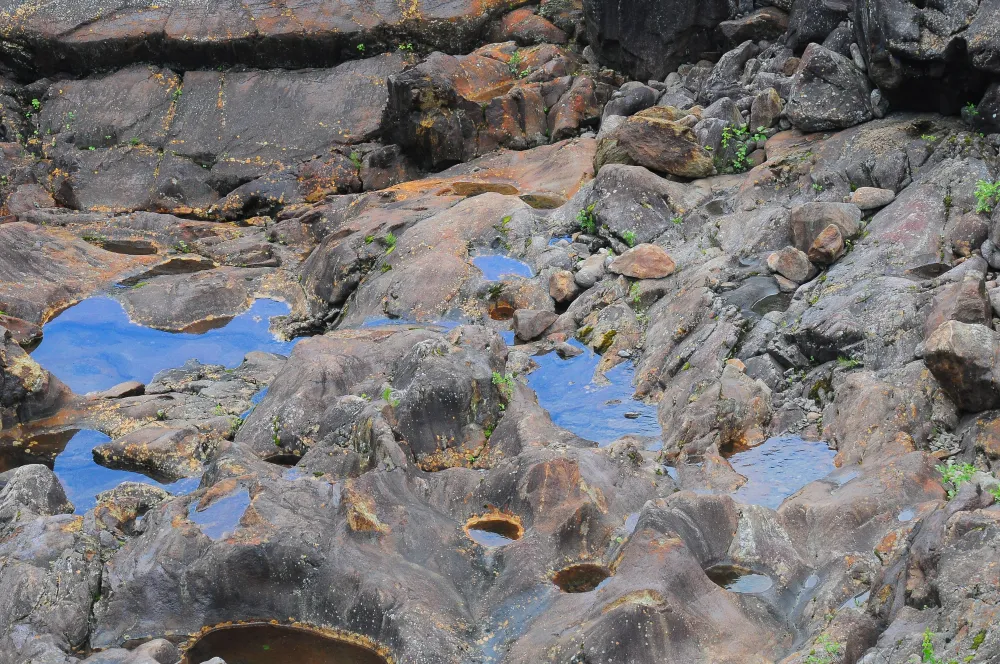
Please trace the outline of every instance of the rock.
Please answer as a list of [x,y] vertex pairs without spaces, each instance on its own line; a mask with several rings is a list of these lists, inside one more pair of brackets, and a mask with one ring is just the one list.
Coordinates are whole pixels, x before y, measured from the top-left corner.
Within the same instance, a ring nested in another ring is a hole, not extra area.
[[596,126],[600,120],[602,111],[610,92],[605,85],[597,83],[591,78],[586,76],[579,76],[574,78],[570,88],[549,111],[548,118],[549,134],[552,140],[562,140],[574,135],[582,128]]
[[145,385],[138,381],[125,381],[106,390],[92,394],[91,396],[96,399],[118,399],[136,396],[142,396],[145,392]]
[[617,163],[643,166],[651,170],[689,178],[700,178],[710,176],[714,168],[711,157],[698,143],[695,134],[689,129],[674,122],[649,117],[633,116],[628,118],[616,129],[600,140],[595,158],[595,172],[599,172],[604,165]]
[[575,283],[583,289],[588,289],[602,279],[606,272],[605,262],[606,260],[606,254],[599,253],[588,257],[580,264],[574,277]]
[[[79,75],[140,62],[172,63],[182,70],[192,70],[208,62],[298,69],[329,66],[364,53],[374,54],[396,49],[399,43],[417,43],[435,49],[464,54],[478,46],[485,25],[498,13],[509,9],[509,3],[489,0],[483,3],[455,3],[437,0],[422,4],[417,12],[388,3],[373,13],[348,0],[339,0],[320,11],[305,6],[292,9],[264,6],[249,10],[220,1],[196,7],[119,8],[114,2],[102,0],[67,14],[50,7],[31,12],[22,0],[12,0],[6,6],[2,29],[17,53],[8,66],[32,80],[57,72],[69,71]],[[148,39],[143,49],[130,47]],[[284,47],[293,41],[298,46],[291,50]],[[206,14],[214,18],[206,23]]]
[[929,338],[937,328],[945,322],[951,320],[990,327],[993,318],[990,300],[987,296],[983,272],[969,270],[960,281],[942,286],[934,298],[924,328],[925,338]]
[[576,284],[574,274],[567,270],[559,270],[551,275],[549,279],[548,290],[549,294],[557,303],[564,304],[574,300],[580,292],[580,287]]
[[858,206],[859,210],[866,211],[879,209],[888,205],[895,199],[895,192],[888,189],[882,189],[871,187],[860,187],[851,194],[850,202]]
[[776,90],[772,87],[757,93],[752,102],[749,125],[755,131],[759,126],[768,129],[774,125],[780,117],[783,107],[781,98]]
[[44,465],[37,464],[22,466],[12,471],[0,491],[0,527],[8,525],[12,521],[19,520],[21,510],[39,516],[47,516],[72,513],[74,508],[67,498],[61,484],[52,471]]
[[839,227],[835,224],[831,224],[819,233],[807,251],[809,260],[818,265],[825,266],[832,264],[844,253],[844,239]]
[[[605,106],[603,113],[603,119],[612,116],[629,116],[652,106],[656,103],[659,93],[656,89],[640,84],[631,85],[627,83],[621,90],[613,95],[611,99]],[[602,122],[602,131],[604,127]]]
[[742,75],[749,60],[758,54],[760,48],[753,42],[748,40],[723,55],[712,69],[701,86],[698,96],[699,102],[704,105],[710,104],[723,97],[729,97],[738,99],[744,97],[745,86],[742,81]]
[[0,327],[0,427],[5,429],[18,423],[24,423],[50,415],[71,401],[72,394],[68,388],[34,361],[16,342],[5,328]]
[[852,5],[826,2],[822,0],[795,0],[791,5],[791,11],[788,20],[788,46],[797,51],[811,42],[821,42],[848,16]]
[[699,3],[688,0],[670,0],[666,2],[647,0],[625,6],[610,0],[584,0],[583,5],[588,40],[602,64],[622,71],[634,80],[662,80],[683,62],[694,60],[702,53],[713,49],[714,32],[718,24],[730,17],[730,4],[722,0],[710,0],[706,3]]
[[175,645],[165,639],[160,638],[151,640],[139,646],[133,651],[136,656],[148,657],[160,664],[175,664],[181,659],[181,653]]
[[718,29],[722,36],[726,45],[730,48],[748,40],[758,42],[762,40],[773,41],[785,33],[788,28],[789,20],[788,14],[776,7],[764,7],[740,18],[724,21],[719,24]]
[[801,251],[808,252],[816,239],[830,224],[835,225],[839,230],[842,238],[850,238],[856,235],[860,229],[861,211],[856,205],[847,203],[832,203],[815,202],[804,204],[791,209],[790,218],[793,241],[793,245]]
[[701,115],[702,121],[709,119],[717,119],[729,126],[739,126],[743,124],[742,117],[734,101],[728,97],[722,97],[711,104],[702,111]]
[[55,207],[56,203],[48,191],[39,185],[31,184],[25,184],[17,187],[9,196],[5,205],[7,213],[16,217],[35,209],[42,209]]
[[810,257],[805,253],[794,247],[790,246],[770,254],[767,259],[768,269],[794,282],[800,284],[810,280],[816,274],[816,269],[810,262]]
[[639,244],[614,259],[608,267],[611,272],[635,279],[657,279],[669,276],[675,271],[676,267],[669,254],[660,247],[652,244]]
[[0,314],[0,328],[6,329],[10,334],[13,341],[24,348],[32,347],[42,340],[43,334],[42,326],[34,324],[16,317]]
[[998,355],[1000,351],[1000,334],[983,325],[969,324],[956,321],[947,321],[938,327],[925,342],[924,362],[953,402],[964,411],[977,412],[1000,406],[1000,378],[997,374]]
[[551,327],[558,317],[555,313],[548,311],[529,310],[519,309],[514,312],[513,321],[513,328],[517,337],[523,341],[531,341],[542,336],[549,327]]
[[807,47],[792,82],[792,87],[786,110],[788,118],[794,127],[803,131],[820,131],[847,128],[872,119],[869,82],[863,72],[859,71],[849,59],[814,43]]
[[564,44],[568,41],[565,33],[546,19],[528,8],[523,8],[515,10],[504,16],[494,29],[493,34],[493,41],[503,42],[512,40],[523,46],[527,46],[541,43]]

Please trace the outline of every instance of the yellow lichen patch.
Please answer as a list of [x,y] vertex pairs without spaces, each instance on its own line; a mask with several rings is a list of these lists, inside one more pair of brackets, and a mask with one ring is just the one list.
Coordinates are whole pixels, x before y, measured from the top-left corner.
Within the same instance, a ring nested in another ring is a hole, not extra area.
[[375,511],[375,503],[370,497],[362,495],[349,486],[345,486],[342,496],[342,504],[346,504],[348,525],[354,532],[365,532],[386,533],[390,532],[390,528],[379,519]]

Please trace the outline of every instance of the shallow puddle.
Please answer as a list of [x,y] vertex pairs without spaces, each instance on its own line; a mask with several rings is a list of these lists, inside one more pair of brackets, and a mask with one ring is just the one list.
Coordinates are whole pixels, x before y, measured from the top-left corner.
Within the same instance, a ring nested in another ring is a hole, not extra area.
[[530,266],[519,260],[501,254],[483,254],[472,258],[472,264],[482,272],[485,281],[500,281],[509,277],[517,277],[530,278],[534,276],[534,272]]
[[735,471],[749,479],[732,496],[741,503],[761,505],[775,509],[788,497],[809,483],[823,478],[835,470],[833,460],[836,453],[823,442],[807,441],[797,436],[782,436],[769,439],[759,446],[732,455],[728,460]]
[[706,570],[706,575],[717,585],[732,592],[746,594],[757,594],[769,590],[773,585],[773,580],[767,575],[759,574],[747,569],[738,566],[728,565],[717,565]]
[[159,487],[175,495],[188,493],[199,487],[200,477],[185,478],[169,484],[160,483],[140,473],[110,469],[95,463],[92,450],[97,446],[110,441],[110,437],[98,431],[90,430],[65,430],[54,432],[45,432],[38,435],[25,434],[20,439],[22,445],[14,446],[10,440],[3,440],[3,451],[7,453],[29,449],[11,463],[3,463],[8,454],[0,455],[0,471],[31,463],[42,463],[51,467],[59,479],[77,514],[82,514],[96,505],[96,494],[112,489],[125,481],[140,482]]
[[215,500],[206,508],[198,510],[199,501],[195,501],[189,506],[187,519],[198,525],[203,534],[214,540],[221,540],[233,534],[239,526],[239,522],[251,501],[248,490],[242,486],[232,493]]
[[563,360],[554,352],[532,358],[539,367],[527,376],[527,383],[536,393],[540,405],[548,411],[554,423],[582,437],[605,445],[627,434],[661,438],[662,432],[657,416],[657,407],[632,398],[634,367],[630,362],[623,362],[605,374],[609,384],[599,385],[592,380],[601,357],[575,339],[569,343],[583,350],[582,354]]
[[907,522],[912,520],[916,515],[916,510],[912,508],[906,508],[899,513],[897,517],[898,521],[903,522]]
[[466,523],[465,530],[469,538],[484,547],[491,548],[507,545],[521,538],[524,530],[520,523],[512,517],[508,517],[501,515],[488,515],[471,519]]
[[187,651],[181,664],[199,664],[218,656],[229,664],[387,664],[387,660],[370,648],[306,629],[259,623],[255,624],[227,626],[208,632],[197,640]]
[[77,393],[104,390],[130,379],[148,383],[158,371],[182,366],[189,359],[232,367],[238,365],[250,351],[263,351],[288,355],[296,341],[280,341],[269,331],[270,317],[288,314],[289,305],[273,300],[256,300],[250,309],[222,326],[202,333],[172,333],[141,326],[130,321],[120,303],[108,297],[93,297],[73,306],[45,325],[42,343],[31,353],[34,359]]
[[580,563],[563,568],[553,575],[553,583],[565,593],[584,593],[594,591],[611,576],[610,571],[602,565],[590,563]]

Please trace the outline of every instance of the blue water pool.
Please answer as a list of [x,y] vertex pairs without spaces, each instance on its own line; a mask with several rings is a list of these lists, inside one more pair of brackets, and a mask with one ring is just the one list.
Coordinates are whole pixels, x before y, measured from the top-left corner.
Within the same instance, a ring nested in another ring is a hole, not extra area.
[[482,272],[485,279],[489,281],[499,281],[509,277],[517,277],[530,278],[534,276],[534,272],[530,266],[519,260],[500,254],[485,254],[476,256],[472,260],[473,264]]
[[118,301],[108,297],[94,297],[75,305],[44,326],[43,340],[31,356],[77,393],[104,390],[127,380],[150,381],[158,371],[182,366],[187,360],[194,358],[204,363],[223,364],[230,367],[238,365],[249,351],[260,351],[288,354],[296,342],[279,340],[269,330],[269,318],[289,313],[289,305],[273,300],[257,300],[249,310],[234,318],[225,326],[199,334],[165,332],[132,323]]
[[732,455],[728,460],[735,471],[748,478],[747,483],[736,491],[733,496],[739,502],[766,506],[775,509],[788,497],[809,483],[823,478],[836,469],[833,462],[836,452],[830,449],[825,442],[807,441],[798,436],[780,436],[769,439],[760,445],[745,451]]

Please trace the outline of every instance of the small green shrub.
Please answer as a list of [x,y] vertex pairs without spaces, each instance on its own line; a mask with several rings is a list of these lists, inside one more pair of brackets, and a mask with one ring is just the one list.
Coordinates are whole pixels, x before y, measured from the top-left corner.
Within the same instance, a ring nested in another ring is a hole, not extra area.
[[366,51],[366,47],[364,43],[359,43],[356,48],[359,53],[363,55]]
[[387,250],[387,254],[392,252],[395,248],[397,243],[397,238],[392,232],[388,232],[381,240],[381,243],[385,246]]
[[630,230],[627,230],[622,233],[622,237],[626,244],[630,247],[634,247],[637,240],[636,233]]
[[958,664],[958,660],[953,659],[945,661],[936,655],[932,639],[931,629],[927,629],[923,634],[922,650],[921,655],[921,662],[925,664]]
[[349,155],[349,158],[355,167],[356,169],[360,170],[362,166],[362,157],[360,152],[354,151]]
[[576,218],[580,228],[583,232],[592,235],[596,233],[597,227],[597,220],[594,211],[597,203],[593,203],[578,212]]
[[679,215],[678,216],[674,216],[671,220],[672,223],[676,225],[682,225],[683,221],[683,217]]
[[507,402],[513,398],[514,390],[514,377],[511,373],[501,374],[495,371],[492,374],[492,383],[497,386],[501,394]]
[[947,494],[949,499],[953,498],[961,486],[971,480],[976,472],[976,468],[971,464],[967,463],[963,464],[954,464],[952,460],[946,465],[939,467],[942,476],[942,480],[945,484],[950,485],[947,489]]
[[977,202],[976,207],[976,212],[981,213],[987,213],[991,212],[1000,199],[1000,181],[994,182],[987,180],[978,180],[974,194]]
[[824,634],[818,638],[815,645],[804,660],[804,664],[832,664],[840,653],[841,649],[841,645]]
[[41,102],[37,99],[32,99],[30,103],[33,110],[38,111],[41,109]]
[[382,395],[382,399],[387,403],[394,408],[398,407],[400,400],[393,398],[391,387],[388,386],[384,388]]
[[846,369],[850,369],[858,367],[863,366],[862,362],[854,358],[838,357],[837,362],[839,366]]
[[976,104],[970,101],[966,103],[965,108],[972,117],[977,117],[979,114]]

